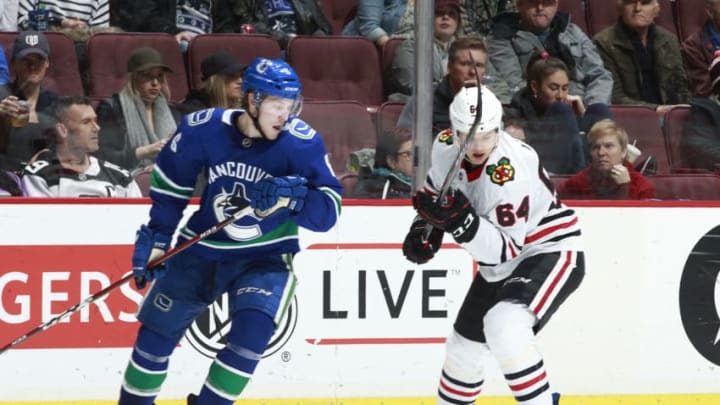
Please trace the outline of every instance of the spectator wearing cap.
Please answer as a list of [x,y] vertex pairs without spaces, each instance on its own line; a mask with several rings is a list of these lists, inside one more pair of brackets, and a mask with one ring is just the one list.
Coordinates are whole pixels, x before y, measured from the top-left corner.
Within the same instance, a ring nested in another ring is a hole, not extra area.
[[225,108],[240,108],[242,77],[245,66],[238,61],[234,56],[224,50],[207,55],[201,62],[201,68],[203,87],[191,90],[179,109],[184,115],[196,111],[212,107]]
[[97,109],[98,121],[102,129],[98,154],[100,158],[115,163],[128,170],[135,170],[151,164],[166,142],[175,132],[180,115],[169,104],[170,94],[165,73],[172,71],[163,61],[159,52],[152,47],[143,47],[135,50],[130,54],[127,64],[128,75],[126,83],[121,91],[100,102]]
[[704,10],[707,17],[706,21],[700,29],[688,37],[681,45],[681,52],[690,84],[690,90],[693,96],[700,97],[707,97],[713,94],[711,82],[707,67],[711,64],[713,57],[715,51],[720,50],[720,0],[705,0],[705,5]]
[[696,97],[691,100],[690,115],[684,126],[681,141],[681,167],[706,169],[712,171],[720,170],[720,51],[716,51],[714,58],[708,67],[708,75],[711,84],[712,94],[707,97]]
[[655,24],[655,20],[660,11],[659,0],[638,1],[616,0],[616,6],[620,17],[616,24],[596,34],[593,38],[606,67],[612,73],[613,81],[612,104],[639,104],[649,106],[662,116],[674,105],[687,103],[690,97],[687,75],[684,68],[677,37],[670,32]]
[[[441,82],[447,73],[449,50],[450,45],[461,31],[460,18],[461,9],[459,0],[435,0],[433,27],[433,41],[432,78],[434,86]],[[394,100],[403,101],[412,94],[414,79],[415,49],[415,38],[407,38],[395,50],[392,68],[392,75],[397,93],[390,97]]]
[[16,37],[13,46],[10,69],[15,80],[0,87],[0,154],[5,153],[10,164],[20,168],[38,151],[46,146],[45,137],[42,129],[48,119],[46,113],[58,97],[55,93],[43,88],[41,84],[45,77],[50,65],[50,49],[47,39],[43,33],[31,31],[20,31]]

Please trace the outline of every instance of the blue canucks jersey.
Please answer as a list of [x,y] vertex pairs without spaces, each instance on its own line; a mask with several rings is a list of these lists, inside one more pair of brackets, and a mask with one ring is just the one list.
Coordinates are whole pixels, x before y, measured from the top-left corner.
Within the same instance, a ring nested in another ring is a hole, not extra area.
[[149,225],[153,232],[169,235],[173,234],[193,193],[198,175],[204,173],[208,183],[202,194],[199,208],[179,231],[179,244],[230,216],[237,208],[246,206],[249,202],[248,193],[253,184],[264,178],[297,175],[305,177],[308,181],[308,190],[303,211],[293,216],[288,209],[282,209],[263,219],[253,215],[245,216],[189,248],[194,254],[212,259],[221,259],[242,254],[244,258],[261,257],[274,254],[293,253],[298,252],[298,225],[313,231],[326,231],[335,224],[340,214],[342,187],[332,171],[321,136],[307,124],[297,117],[290,117],[275,141],[269,141],[263,138],[248,138],[238,130],[235,124],[238,114],[245,114],[243,110],[207,109],[184,116],[175,134],[158,156],[152,173],[150,195],[153,201]]

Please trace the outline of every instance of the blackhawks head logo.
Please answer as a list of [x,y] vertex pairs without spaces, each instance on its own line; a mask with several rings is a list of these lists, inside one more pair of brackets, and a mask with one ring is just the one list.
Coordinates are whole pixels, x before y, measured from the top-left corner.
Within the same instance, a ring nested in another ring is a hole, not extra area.
[[510,163],[510,159],[504,157],[499,160],[497,164],[489,165],[486,168],[486,172],[490,177],[491,181],[495,184],[502,185],[507,182],[514,180],[515,171],[514,167]]

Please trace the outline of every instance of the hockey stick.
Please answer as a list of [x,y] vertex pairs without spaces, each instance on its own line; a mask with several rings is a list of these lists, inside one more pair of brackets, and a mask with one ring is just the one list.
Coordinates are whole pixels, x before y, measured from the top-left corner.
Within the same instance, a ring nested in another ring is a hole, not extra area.
[[[112,291],[128,282],[133,278],[133,274],[131,273],[126,276],[116,281],[107,287],[69,308],[63,312],[0,348],[0,355],[14,347],[22,343],[31,337],[47,329],[81,309],[95,302],[103,299]],[[146,264],[148,269],[156,268],[164,262],[195,244],[201,240],[206,238],[241,218],[251,214],[253,211],[252,206],[249,205],[236,211],[230,216],[199,234],[177,246],[156,259]],[[275,205],[263,211],[255,210],[255,214],[260,217],[264,217],[268,216],[281,208],[289,206],[290,199],[286,197],[280,197]]]
[[[445,205],[445,199],[453,181],[459,171],[466,153],[473,140],[477,128],[482,118],[482,94],[481,89],[482,85],[479,81],[480,77],[471,51],[467,51],[475,71],[476,77],[478,81],[477,86],[478,90],[476,108],[476,114],[468,134],[458,153],[450,170],[447,174],[443,182],[439,191],[438,198],[442,205]],[[433,228],[432,224],[426,222],[422,240],[425,245],[429,242],[429,238]]]

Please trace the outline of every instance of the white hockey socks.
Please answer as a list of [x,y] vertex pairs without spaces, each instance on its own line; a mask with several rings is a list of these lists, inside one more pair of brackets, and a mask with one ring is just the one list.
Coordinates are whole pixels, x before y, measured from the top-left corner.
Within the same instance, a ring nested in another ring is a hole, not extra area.
[[549,383],[541,354],[538,349],[533,328],[536,319],[534,314],[523,304],[502,301],[489,310],[484,319],[484,331],[487,342],[505,377],[508,385],[519,404],[526,405],[553,405]]

